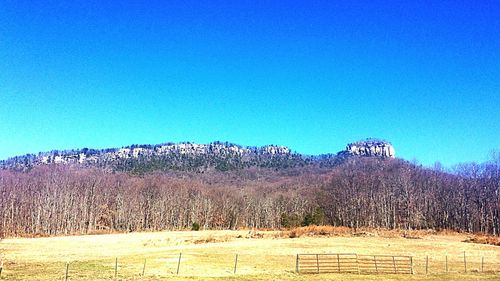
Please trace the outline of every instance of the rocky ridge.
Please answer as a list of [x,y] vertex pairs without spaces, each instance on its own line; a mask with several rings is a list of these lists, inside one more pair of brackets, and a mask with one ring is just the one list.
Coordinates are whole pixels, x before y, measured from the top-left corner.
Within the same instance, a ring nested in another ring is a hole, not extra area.
[[391,143],[383,140],[375,139],[367,139],[367,140],[350,143],[346,146],[346,152],[352,155],[365,156],[373,156],[389,158],[395,158],[395,150]]
[[395,158],[395,151],[391,144],[384,141],[373,139],[362,141],[354,142],[347,145],[346,149],[336,154],[327,154],[315,156],[304,155],[293,152],[286,146],[268,145],[258,147],[243,146],[227,142],[215,142],[207,144],[199,144],[187,142],[183,143],[167,143],[155,145],[133,145],[119,148],[97,149],[56,150],[13,157],[6,160],[0,161],[0,168],[9,168],[25,170],[35,166],[46,165],[72,165],[108,168],[113,170],[130,171],[141,173],[162,170],[176,170],[201,172],[213,169],[218,170],[233,170],[251,167],[272,168],[277,169],[281,168],[302,167],[308,165],[318,165],[322,167],[333,167],[344,161],[346,156],[373,156],[387,158]]

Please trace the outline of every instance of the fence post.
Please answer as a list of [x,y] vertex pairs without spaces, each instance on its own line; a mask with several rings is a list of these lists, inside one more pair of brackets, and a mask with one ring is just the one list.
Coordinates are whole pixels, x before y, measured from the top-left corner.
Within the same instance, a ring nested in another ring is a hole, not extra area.
[[392,256],[393,261],[394,273],[397,273],[395,260],[395,256]]
[[296,269],[296,273],[299,273],[299,254],[297,254],[296,257],[296,266],[295,264]]
[[374,263],[376,271],[377,275],[378,273],[378,268],[375,254],[374,256]]
[[115,268],[114,277],[116,280],[117,276],[117,268],[118,262],[116,257],[115,259]]
[[463,255],[464,253],[464,265],[465,273],[467,273],[467,267],[466,256],[466,252],[464,251]]
[[142,276],[146,275],[145,274],[146,263],[146,259],[144,259],[144,263],[142,272]]
[[238,259],[238,254],[236,254],[235,259],[234,270],[234,274],[236,274]]
[[66,263],[65,277],[65,281],[69,280],[68,279],[69,266],[69,262]]
[[317,268],[317,272],[318,274],[320,270],[319,265],[319,256],[320,255],[316,254]]
[[426,257],[426,274],[428,274],[428,254]]
[[445,272],[448,273],[448,258],[446,254],[445,259]]
[[177,270],[177,276],[179,273],[180,266],[181,260],[182,252],[180,252],[179,255],[178,263]]
[[412,276],[414,272],[413,269],[413,256],[410,256],[411,271]]
[[360,274],[359,265],[358,256],[356,253],[356,265],[357,273]]
[[340,263],[339,254],[337,254],[337,263],[338,273],[340,273]]
[[3,261],[1,261],[0,264],[0,280],[1,278],[3,267]]

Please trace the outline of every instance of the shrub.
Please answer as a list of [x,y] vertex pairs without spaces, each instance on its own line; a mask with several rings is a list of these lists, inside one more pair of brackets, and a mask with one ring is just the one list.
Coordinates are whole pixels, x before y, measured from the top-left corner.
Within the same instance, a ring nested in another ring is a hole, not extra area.
[[281,216],[281,226],[284,227],[296,227],[301,225],[301,218],[299,215],[295,214],[291,214],[283,213]]
[[200,224],[196,222],[195,221],[192,225],[192,230],[195,231],[199,231],[200,227]]
[[282,232],[282,236],[287,236],[290,238],[297,238],[303,236],[307,236],[311,237],[318,236],[347,236],[352,234],[352,230],[348,227],[344,227],[324,226],[311,225],[307,226],[293,228],[288,231]]
[[317,225],[323,225],[324,223],[324,216],[325,218],[324,210],[321,208],[317,208],[311,213],[306,213],[302,222],[302,226]]

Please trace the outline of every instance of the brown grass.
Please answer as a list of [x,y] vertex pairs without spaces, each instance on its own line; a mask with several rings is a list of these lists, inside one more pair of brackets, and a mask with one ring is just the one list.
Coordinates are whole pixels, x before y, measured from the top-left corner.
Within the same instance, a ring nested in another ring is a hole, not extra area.
[[[346,227],[339,227],[320,225],[322,226],[311,225],[310,226],[298,227],[283,231],[280,233],[280,237],[287,237],[292,238],[303,237],[325,236],[329,237],[338,236],[349,237],[353,236],[358,237],[375,237],[394,238],[401,237],[409,239],[421,239],[424,237],[431,235],[436,235],[439,233],[434,230],[403,230],[399,229],[391,230],[385,229],[363,228],[354,229]],[[459,233],[451,233],[449,232],[445,235],[455,235]]]
[[200,244],[211,243],[215,243],[226,242],[230,241],[234,239],[233,236],[226,235],[222,236],[217,236],[209,235],[206,237],[204,237],[192,240],[186,240],[186,243]]
[[[11,238],[0,241],[0,255],[5,264],[1,280],[62,280],[66,262],[70,262],[70,280],[113,280],[115,260],[118,257],[118,280],[300,280],[349,280],[353,281],[368,280],[454,280],[458,281],[473,280],[498,280],[500,248],[490,245],[461,242],[469,236],[464,234],[444,235],[421,232],[387,231],[383,230],[338,228],[325,226],[311,226],[282,231],[259,231],[249,230],[227,231],[198,231],[154,232],[38,238]],[[355,253],[369,255],[380,254],[409,255],[414,256],[415,276],[338,275],[334,274],[307,275],[294,273],[296,255],[303,253]],[[463,252],[467,252],[468,270],[473,273],[463,274]],[[450,271],[448,275],[443,274],[445,256],[448,257]],[[180,251],[182,254],[182,263],[179,275],[175,274]],[[425,276],[425,259],[428,255],[431,275]],[[235,254],[239,254],[237,274],[233,273]],[[485,261],[484,273],[479,273],[482,256]],[[145,276],[142,276],[143,263],[147,260]],[[288,238],[293,231],[298,237],[293,239]],[[406,239],[410,236],[421,236],[421,239]]]
[[299,227],[293,228],[289,230],[283,231],[281,233],[281,237],[297,238],[302,237],[326,236],[349,236],[353,233],[350,228],[345,227],[323,226],[311,225],[309,226]]
[[[322,236],[329,237],[372,237],[393,238],[422,239],[431,236],[447,236],[451,237],[464,236],[466,234],[450,230],[439,230],[439,231],[430,229],[422,230],[387,229],[363,228],[354,229],[346,227],[340,227],[321,225],[309,225],[311,226],[298,227],[278,232],[275,236],[277,238],[320,237]],[[496,246],[500,246],[500,237],[496,236],[481,234],[476,234],[467,237],[463,242],[494,245]],[[263,238],[256,235],[252,235],[251,238]]]
[[500,246],[500,237],[492,236],[488,236],[480,234],[476,234],[464,240],[463,242],[475,243],[482,244],[487,244],[491,245]]

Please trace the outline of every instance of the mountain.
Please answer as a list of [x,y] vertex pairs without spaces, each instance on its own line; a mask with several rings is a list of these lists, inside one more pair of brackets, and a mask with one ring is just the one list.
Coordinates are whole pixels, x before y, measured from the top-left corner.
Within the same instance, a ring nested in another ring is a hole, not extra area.
[[244,146],[226,142],[214,142],[209,144],[183,143],[167,143],[152,145],[132,145],[120,148],[96,149],[56,150],[36,154],[29,154],[10,158],[0,162],[1,168],[19,169],[23,170],[42,165],[77,165],[91,167],[98,167],[110,169],[117,171],[131,171],[137,173],[142,173],[160,170],[174,170],[202,172],[215,169],[220,171],[235,170],[252,167],[269,168],[284,168],[301,167],[309,165],[315,165],[332,167],[342,162],[345,157],[354,155],[363,156],[394,157],[394,150],[389,142],[373,139],[348,144],[345,150],[335,154],[328,154],[315,156],[305,155],[293,152],[287,146],[268,145],[260,147]]
[[500,235],[500,155],[485,163],[462,164],[454,172],[426,168],[395,157],[391,143],[380,140],[369,139],[348,144],[340,153],[315,156],[301,155],[281,146],[245,147],[228,143],[194,144],[190,143],[151,145],[135,145],[116,149],[59,151],[16,157],[3,161],[0,171],[0,236],[84,234],[88,233],[188,229],[196,224],[205,229],[267,228],[274,229],[313,224],[326,224],[336,226],[400,229],[447,229]]

